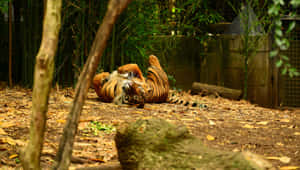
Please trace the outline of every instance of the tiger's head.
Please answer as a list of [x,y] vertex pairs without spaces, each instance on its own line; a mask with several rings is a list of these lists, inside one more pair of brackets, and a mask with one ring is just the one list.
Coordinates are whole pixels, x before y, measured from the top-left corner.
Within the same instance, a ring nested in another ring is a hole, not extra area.
[[134,77],[130,77],[126,80],[124,80],[124,83],[122,88],[124,92],[125,96],[125,100],[122,102],[125,103],[133,105],[137,105],[137,107],[142,108],[144,107],[145,99],[148,89],[148,87],[144,80],[139,79],[141,78]]
[[113,102],[118,105],[127,104],[134,105],[138,105],[138,107],[144,107],[145,97],[149,90],[148,86],[140,70],[136,64],[128,64],[118,68],[118,70],[114,71],[110,74],[108,72],[104,72],[96,75],[93,80],[93,84],[96,92],[101,101],[108,102]]

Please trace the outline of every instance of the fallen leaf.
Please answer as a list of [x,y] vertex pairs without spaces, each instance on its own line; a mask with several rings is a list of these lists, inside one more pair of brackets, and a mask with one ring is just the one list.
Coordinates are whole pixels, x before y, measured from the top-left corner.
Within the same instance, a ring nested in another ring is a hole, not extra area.
[[1,127],[0,130],[0,135],[6,135],[7,134]]
[[283,163],[287,163],[286,164],[290,162],[291,158],[283,156],[282,158],[281,156],[279,160]]
[[239,152],[241,151],[237,148],[236,148],[231,151],[235,152]]
[[201,119],[202,118],[196,117],[195,116],[195,120],[200,121]]
[[266,157],[266,159],[275,160],[279,160],[281,158],[279,157]]
[[261,121],[263,122],[259,122],[256,124],[261,125],[267,125],[269,123],[266,121]]
[[153,109],[149,108],[144,107],[144,110],[151,110]]
[[247,124],[243,126],[243,128],[247,128],[250,129],[254,128],[254,126]]
[[300,167],[298,166],[283,166],[285,167],[280,167],[280,170],[293,170],[300,169]]
[[300,132],[295,132],[294,135],[298,135],[296,136],[300,135]]
[[277,142],[276,145],[280,146],[284,146],[284,144],[280,142]]
[[9,155],[9,159],[12,159],[18,157],[18,154],[14,154],[10,156]]
[[144,113],[140,111],[136,111],[132,113],[138,114],[142,114]]
[[207,140],[211,141],[216,139],[214,138],[216,137],[210,136],[212,135],[208,135],[206,136]]
[[7,136],[8,137],[0,138],[0,143],[8,143],[10,145],[14,146],[18,143],[16,143],[16,140],[12,139],[12,138]]
[[25,146],[26,144],[26,142],[21,140],[15,140],[16,144],[20,146]]
[[282,122],[287,123],[291,120],[287,119],[280,119],[279,121]]
[[216,123],[214,121],[210,120],[209,121],[209,125],[216,125]]
[[52,115],[56,113],[53,112],[48,112],[48,115]]
[[283,163],[287,163],[286,164],[290,162],[291,158],[284,156],[282,157],[266,157],[266,159],[274,160],[278,160]]
[[17,125],[15,123],[9,122],[2,122],[1,124],[1,128],[7,128]]
[[194,121],[194,119],[183,118],[180,120],[185,121]]
[[150,116],[146,116],[148,117],[142,117],[143,120],[149,119],[153,118]]
[[55,120],[59,123],[65,123],[67,121],[63,119],[57,119],[59,120]]
[[92,160],[92,161],[104,163],[106,161],[100,158],[91,158],[88,160]]

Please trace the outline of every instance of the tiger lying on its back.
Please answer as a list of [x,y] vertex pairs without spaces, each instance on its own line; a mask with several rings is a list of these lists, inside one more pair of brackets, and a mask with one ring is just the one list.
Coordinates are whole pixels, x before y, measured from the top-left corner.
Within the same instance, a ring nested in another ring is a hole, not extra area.
[[146,90],[147,90],[145,81],[140,70],[136,64],[129,64],[119,67],[117,71],[113,71],[110,75],[107,71],[96,75],[93,80],[93,83],[95,90],[101,101],[108,102],[113,102],[118,105],[123,104],[139,104],[139,107],[143,107],[145,100]]
[[169,84],[167,75],[161,67],[159,62],[156,56],[150,54],[149,59],[149,65],[147,77],[147,81],[143,76],[141,71],[136,64],[127,64],[118,68],[118,69],[110,74],[108,72],[104,72],[96,75],[93,80],[93,84],[96,92],[100,99],[105,102],[113,102],[117,104],[138,104],[142,107],[144,104],[144,102],[166,102],[168,98],[169,88]]
[[139,67],[135,64],[127,64],[118,68],[117,70],[110,74],[107,72],[105,72],[98,74],[94,77],[93,84],[96,92],[100,99],[105,102],[113,102],[119,105],[122,104],[138,104],[138,107],[143,107],[145,102],[150,103],[159,103],[163,102],[176,103],[188,105],[195,107],[199,104],[192,102],[184,101],[173,96],[169,96],[169,84],[167,75],[160,65],[159,61],[156,56],[150,54],[149,59],[149,65],[147,73],[147,79],[145,80]]

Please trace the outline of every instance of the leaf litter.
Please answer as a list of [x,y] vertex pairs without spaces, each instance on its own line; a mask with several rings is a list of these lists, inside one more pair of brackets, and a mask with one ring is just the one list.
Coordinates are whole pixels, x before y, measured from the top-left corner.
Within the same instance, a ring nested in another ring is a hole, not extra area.
[[[199,108],[166,103],[158,104],[146,104],[144,109],[139,109],[132,106],[118,106],[111,103],[104,103],[99,101],[93,89],[90,89],[83,109],[73,150],[72,163],[70,169],[75,169],[81,167],[95,166],[103,164],[117,161],[117,150],[114,142],[115,128],[124,122],[130,122],[140,119],[147,119],[156,117],[165,119],[172,123],[186,125],[191,132],[193,134],[201,139],[205,145],[213,148],[235,152],[240,151],[250,151],[261,155],[279,169],[296,169],[300,168],[300,109],[272,109],[260,107],[244,100],[236,101],[208,96],[201,97],[197,95],[191,96],[187,93],[184,94],[186,98],[196,101],[207,106]],[[32,101],[32,90],[18,87],[1,89],[0,93],[0,165],[8,169],[13,169],[20,167],[19,154],[20,147],[24,146],[28,138]],[[61,89],[56,88],[52,90],[49,101],[47,124],[43,150],[41,159],[43,168],[52,167],[62,131],[73,100],[74,92],[72,88]]]

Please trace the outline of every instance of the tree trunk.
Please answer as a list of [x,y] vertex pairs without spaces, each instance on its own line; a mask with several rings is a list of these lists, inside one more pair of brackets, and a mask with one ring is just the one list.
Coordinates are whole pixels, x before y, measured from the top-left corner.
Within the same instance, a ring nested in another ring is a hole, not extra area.
[[37,170],[40,169],[40,158],[42,147],[46,121],[46,115],[48,107],[48,100],[52,82],[54,67],[54,59],[57,48],[59,34],[61,22],[61,0],[48,0],[43,24],[43,32],[41,44],[39,51],[36,57],[36,60],[34,76],[34,83],[32,101],[32,110],[29,141],[26,147],[21,153],[21,158],[23,167],[25,170],[29,169],[33,169]]
[[119,127],[115,139],[118,152],[118,157],[123,169],[133,169],[137,170],[141,169],[172,169],[176,170],[183,169],[200,169],[209,170],[224,169],[233,170],[237,169],[246,170],[272,170],[274,169],[271,164],[263,159],[259,156],[249,152],[236,153],[221,151],[209,148],[202,144],[202,142],[197,138],[191,135],[186,127],[181,127],[175,126],[162,119],[151,119],[147,120],[139,120],[133,123]]
[[110,0],[108,6],[106,14],[101,25],[98,30],[94,41],[87,60],[85,65],[80,75],[75,91],[75,96],[72,107],[69,114],[67,122],[64,128],[63,135],[60,141],[59,148],[57,155],[57,162],[54,169],[67,170],[69,166],[70,162],[70,158],[72,154],[72,150],[75,136],[77,131],[78,123],[81,111],[85,100],[93,77],[95,73],[102,54],[105,48],[114,24],[117,18],[120,14],[127,6],[131,0]]
[[241,90],[231,89],[219,86],[211,85],[195,82],[192,85],[192,93],[203,93],[204,95],[215,94],[220,95],[222,97],[236,100],[240,99],[242,93]]

